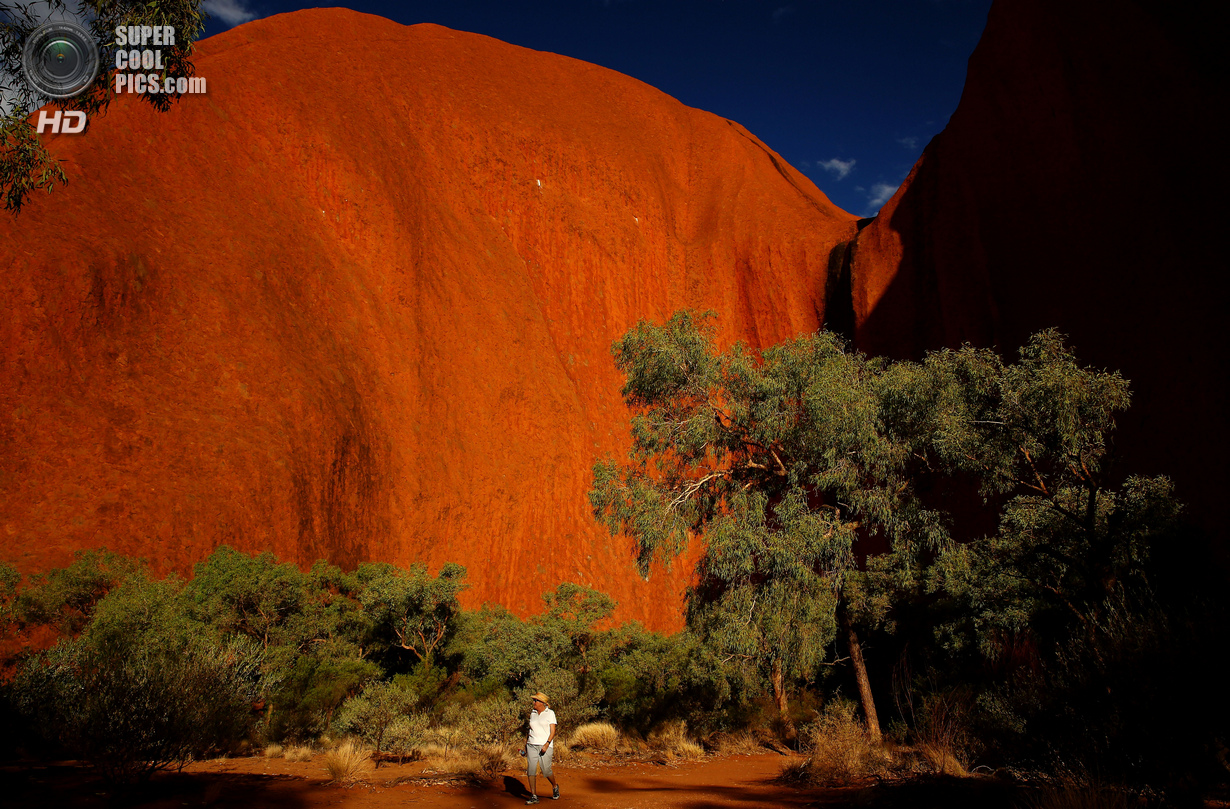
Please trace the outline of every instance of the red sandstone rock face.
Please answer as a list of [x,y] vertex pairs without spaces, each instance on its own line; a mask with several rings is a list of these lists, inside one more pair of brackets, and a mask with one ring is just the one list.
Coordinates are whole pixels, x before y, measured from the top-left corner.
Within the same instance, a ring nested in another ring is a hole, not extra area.
[[1013,351],[1037,330],[1055,325],[1070,335],[1082,361],[1120,371],[1133,382],[1134,402],[1117,435],[1125,471],[1171,475],[1198,518],[1225,537],[1225,527],[1211,524],[1228,483],[1230,394],[1221,280],[1227,262],[1218,236],[1223,232],[1227,93],[1219,43],[1195,16],[1185,20],[1159,3],[997,0],[971,63],[960,106],[894,197],[858,238],[850,277],[857,342],[866,351],[902,356],[966,341]]
[[[627,421],[609,345],[640,318],[662,319],[686,306],[717,309],[722,339],[765,345],[817,328],[823,319],[828,251],[854,234],[854,218],[835,208],[813,185],[737,124],[685,106],[639,82],[596,66],[430,25],[409,27],[347,11],[323,9],[264,19],[201,43],[196,64],[210,90],[161,115],[125,96],[83,136],[56,136],[48,145],[64,164],[71,183],[31,202],[18,219],[0,219],[0,522],[5,558],[28,570],[65,562],[75,548],[107,546],[182,572],[222,542],[308,564],[321,556],[348,567],[364,560],[466,564],[473,584],[467,602],[498,601],[521,613],[538,611],[540,594],[564,580],[593,585],[619,599],[618,616],[661,628],[678,627],[685,565],[640,581],[627,544],[592,521],[586,498],[592,461],[627,447]],[[346,43],[376,43],[400,54],[374,74],[367,62],[341,58]]]

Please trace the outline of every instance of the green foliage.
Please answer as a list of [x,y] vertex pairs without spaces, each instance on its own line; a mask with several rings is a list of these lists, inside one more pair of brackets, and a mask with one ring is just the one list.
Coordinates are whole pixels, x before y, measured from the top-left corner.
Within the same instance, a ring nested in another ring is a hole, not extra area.
[[582,674],[587,673],[591,666],[589,655],[594,638],[596,624],[609,618],[617,603],[605,594],[583,586],[567,582],[559,584],[553,593],[542,594],[547,608],[546,612],[537,623],[563,633],[567,637],[579,659],[577,669]]
[[194,568],[195,576],[185,590],[194,617],[220,636],[246,636],[264,649],[263,668],[273,688],[264,734],[271,739],[306,738],[328,729],[338,706],[368,681],[383,674],[381,667],[364,658],[372,624],[354,595],[359,585],[357,579],[320,560],[306,574],[293,564],[279,562],[270,552],[250,557],[224,545]]
[[9,624],[15,619],[14,610],[14,602],[23,576],[11,565],[0,561],[0,627],[7,629]]
[[799,489],[790,491],[774,510],[766,509],[763,493],[735,494],[728,512],[714,520],[707,531],[708,550],[698,566],[697,583],[688,593],[688,623],[728,658],[742,658],[762,665],[777,659],[790,677],[808,677],[815,670],[835,636],[836,576],[849,565],[853,539],[848,528],[825,513],[808,510]]
[[81,631],[91,618],[96,605],[115,587],[143,572],[145,563],[101,549],[76,551],[73,562],[64,568],[53,569],[43,574],[31,574],[25,588],[16,591],[17,581],[10,579],[12,583],[10,592],[12,616],[21,625],[41,624],[52,625],[64,633],[73,634]]
[[354,734],[374,746],[376,758],[380,755],[385,737],[390,727],[400,719],[408,719],[417,702],[417,694],[395,682],[370,682],[360,695],[348,699],[341,707],[336,725],[341,732]]
[[685,632],[670,636],[647,632],[638,625],[630,624],[611,630],[602,639],[605,663],[597,673],[604,690],[603,706],[607,715],[622,727],[635,729],[644,734],[660,722],[685,718],[696,728],[718,729],[742,724],[743,695],[754,683],[741,661],[722,661],[712,647],[694,633]]
[[[822,331],[764,350],[759,358],[738,344],[722,354],[715,351],[706,317],[682,311],[661,327],[642,322],[612,347],[617,367],[628,376],[622,396],[637,411],[632,422],[632,450],[625,466],[609,460],[596,463],[590,500],[596,517],[635,540],[641,573],[647,576],[653,559],[677,556],[690,534],[704,534],[708,547],[700,566],[699,584],[689,591],[689,623],[730,657],[754,660],[772,678],[780,705],[785,703],[781,674],[809,678],[836,633],[836,611],[843,608],[873,625],[884,618],[890,599],[883,587],[914,579],[920,552],[933,552],[949,544],[943,514],[926,507],[917,493],[917,481],[927,470],[924,449],[929,433],[924,386],[918,366],[872,359],[846,349],[838,337]],[[870,574],[856,565],[855,542],[878,535],[887,539],[887,549]]]
[[128,782],[148,777],[150,773],[229,747],[249,733],[255,718],[250,707],[265,689],[260,673],[261,650],[241,637],[222,644],[194,631],[183,609],[176,581],[156,582],[136,576],[101,600],[87,630],[76,640],[62,640],[48,652],[26,660],[11,688],[18,709],[68,753],[92,762],[109,780]]
[[568,644],[566,636],[556,627],[543,628],[524,622],[501,605],[484,605],[479,611],[462,615],[456,635],[449,646],[450,655],[459,658],[461,670],[473,679],[501,687],[518,687],[537,670],[562,656]]
[[379,678],[383,673],[382,669],[371,661],[353,658],[304,655],[297,658],[273,692],[265,733],[266,738],[271,740],[292,739],[306,739],[332,730],[333,715],[344,700],[356,693],[368,682]]
[[463,715],[467,733],[476,744],[497,744],[506,749],[513,741],[515,736],[526,730],[527,717],[523,707],[504,693],[499,693],[465,707]]
[[833,521],[858,519],[865,530],[882,533],[909,546],[941,547],[947,538],[938,515],[923,508],[914,493],[915,450],[923,426],[910,410],[913,366],[892,364],[847,351],[836,336],[821,331],[766,350],[759,359],[738,344],[723,354],[716,354],[704,318],[683,311],[661,327],[642,322],[613,346],[617,367],[627,375],[623,399],[638,412],[632,423],[633,448],[626,468],[607,460],[595,465],[595,485],[589,496],[595,513],[614,532],[625,532],[636,541],[642,575],[656,555],[668,558],[682,550],[689,532],[707,528],[738,492],[756,491],[765,495],[765,504],[780,500],[793,489],[814,510],[829,512]]
[[25,107],[18,106],[0,118],[0,195],[6,210],[18,213],[26,200],[34,191],[45,189],[50,192],[56,183],[64,184],[68,181],[63,170],[38,139],[35,129],[27,120],[29,112]]
[[266,649],[273,645],[297,645],[306,630],[302,617],[308,598],[308,579],[298,567],[290,563],[278,564],[273,554],[267,552],[255,557],[249,557],[227,546],[221,546],[205,561],[196,565],[188,593],[200,618],[224,632],[245,635]]
[[515,692],[515,704],[522,706],[525,716],[529,713],[532,694],[541,691],[549,697],[551,709],[556,712],[558,732],[565,733],[599,715],[599,702],[603,696],[603,690],[599,681],[590,679],[583,683],[573,671],[552,667],[544,667],[535,673],[526,684]]
[[355,574],[360,586],[358,599],[373,626],[374,639],[388,648],[397,648],[411,652],[416,660],[430,666],[434,655],[445,647],[456,626],[460,606],[457,596],[468,586],[465,582],[466,571],[463,566],[453,563],[445,564],[433,579],[423,565],[416,565],[406,571],[385,563],[369,563],[359,567]]
[[978,473],[986,492],[1030,491],[1047,498],[1066,486],[1092,486],[1104,481],[1108,470],[1102,467],[1116,413],[1125,410],[1130,402],[1129,384],[1118,374],[1082,367],[1058,331],[1048,330],[1035,335],[1021,351],[1020,363],[1007,365],[992,351],[967,347],[957,351],[934,352],[926,358],[924,372],[934,401],[935,423],[932,446],[945,464]]

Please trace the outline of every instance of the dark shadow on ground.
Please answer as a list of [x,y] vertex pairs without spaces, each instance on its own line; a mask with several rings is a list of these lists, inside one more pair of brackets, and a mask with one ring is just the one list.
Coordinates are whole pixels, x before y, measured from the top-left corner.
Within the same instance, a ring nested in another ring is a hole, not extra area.
[[[689,809],[718,809],[736,801],[750,806],[847,807],[871,807],[878,809],[1016,809],[1020,806],[1020,785],[991,778],[931,779],[830,788],[795,788],[770,782],[699,788],[694,785],[675,786],[656,777],[637,777],[622,779],[588,777],[583,779],[591,790],[610,794],[624,793],[633,801],[658,793],[673,806]],[[672,793],[701,791],[713,796],[713,800],[702,798],[688,799]]]
[[528,788],[516,777],[505,775],[503,778],[504,791],[512,796],[526,800],[529,796]]
[[301,783],[303,779],[287,775],[269,775],[214,773],[157,773],[146,783],[131,785],[110,785],[90,768],[73,764],[52,764],[20,767],[12,766],[0,768],[0,805],[7,807],[33,807],[40,809],[115,809],[121,807],[171,806],[228,808],[274,806],[280,809],[293,809],[307,805],[290,790],[278,789],[276,795],[265,795],[271,786],[286,781]]

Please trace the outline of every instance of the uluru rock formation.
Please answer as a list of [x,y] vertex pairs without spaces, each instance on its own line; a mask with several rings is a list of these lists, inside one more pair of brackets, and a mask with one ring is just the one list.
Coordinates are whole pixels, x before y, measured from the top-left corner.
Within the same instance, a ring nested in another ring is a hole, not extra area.
[[[222,542],[296,561],[465,563],[473,585],[466,602],[498,601],[521,613],[536,611],[540,593],[565,580],[596,586],[619,599],[618,617],[676,628],[687,564],[640,581],[626,544],[592,521],[586,499],[592,461],[627,447],[627,422],[609,344],[640,318],[662,319],[680,307],[715,308],[723,340],[767,345],[831,322],[851,331],[861,349],[903,357],[966,341],[1013,350],[1033,331],[1054,325],[1069,333],[1083,361],[1120,370],[1134,382],[1135,403],[1119,434],[1127,471],[1172,474],[1197,514],[1212,514],[1227,481],[1227,370],[1218,281],[1226,262],[1212,247],[1223,214],[1225,73],[1210,32],[1159,3],[996,0],[958,109],[879,217],[863,229],[748,131],[607,69],[430,25],[409,27],[343,10],[306,11],[257,21],[201,43],[195,65],[210,89],[161,115],[125,96],[84,135],[49,139],[71,182],[0,222],[0,557],[28,570],[67,561],[73,549],[106,546],[182,572]],[[360,41],[398,53],[377,72],[344,54]]]
[[[718,310],[721,339],[766,346],[822,324],[830,249],[854,236],[855,221],[740,125],[688,107],[634,79],[585,63],[431,25],[406,26],[344,10],[313,10],[256,21],[201,43],[195,62],[210,91],[160,114],[124,95],[82,136],[55,136],[46,142],[66,168],[70,183],[0,221],[0,519],[5,559],[28,571],[65,562],[75,548],[109,547],[184,573],[221,542],[307,564],[322,557],[347,567],[363,560],[466,564],[473,587],[466,602],[498,601],[521,613],[537,611],[540,594],[564,580],[595,586],[619,600],[618,616],[662,629],[678,626],[686,564],[642,582],[626,544],[593,521],[586,498],[593,460],[627,448],[627,418],[609,345],[640,318],[662,319],[683,306]],[[351,43],[394,51],[378,71],[346,55]]]
[[1117,445],[1123,472],[1170,475],[1196,518],[1224,541],[1227,529],[1213,522],[1230,480],[1229,369],[1222,280],[1227,264],[1219,234],[1225,226],[1226,63],[1216,33],[1198,13],[1169,4],[1128,0],[1065,3],[1058,0],[997,0],[970,65],[959,108],[876,219],[860,232],[848,268],[857,345],[867,351],[905,357],[967,341],[1012,352],[1034,332],[1054,325],[1070,336],[1080,358],[1091,365],[1121,371],[1133,384],[1133,407],[1120,421]]

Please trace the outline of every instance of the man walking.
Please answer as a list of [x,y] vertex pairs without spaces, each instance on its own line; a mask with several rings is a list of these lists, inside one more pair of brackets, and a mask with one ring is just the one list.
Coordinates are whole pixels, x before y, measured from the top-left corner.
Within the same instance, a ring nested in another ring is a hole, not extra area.
[[553,774],[552,764],[553,756],[553,743],[557,728],[556,716],[548,706],[548,697],[540,692],[532,696],[532,709],[529,721],[529,735],[526,747],[527,769],[530,797],[526,802],[527,805],[537,804],[539,799],[536,793],[536,780],[537,770],[540,764],[543,773],[553,786],[553,799],[558,800],[560,796],[560,791]]

